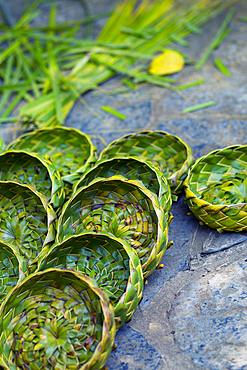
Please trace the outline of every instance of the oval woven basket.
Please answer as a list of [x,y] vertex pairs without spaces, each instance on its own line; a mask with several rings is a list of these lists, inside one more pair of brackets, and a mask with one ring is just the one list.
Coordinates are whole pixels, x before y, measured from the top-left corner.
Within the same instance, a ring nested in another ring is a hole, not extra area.
[[104,365],[111,351],[115,336],[116,329],[113,310],[107,295],[99,289],[95,281],[74,271],[50,269],[43,272],[39,272],[28,276],[24,281],[16,286],[8,295],[0,307],[0,365],[5,370],[20,370],[27,369],[31,370],[44,369],[76,369],[80,370],[101,369]]
[[0,304],[12,288],[25,277],[25,274],[27,270],[25,262],[17,252],[12,246],[2,242],[0,242]]
[[65,197],[63,186],[63,182],[58,171],[51,165],[34,154],[23,151],[18,151],[14,150],[12,151],[8,151],[0,154],[0,181],[16,181],[23,184],[27,184],[35,190],[48,197],[51,203],[57,208],[63,204]]
[[146,161],[150,161],[159,168],[159,169],[167,179],[171,188],[172,194],[178,194],[181,190],[183,182],[189,168],[193,162],[193,158],[191,148],[180,138],[163,131],[145,131],[126,135],[110,143],[99,155],[99,161],[119,156],[135,156]]
[[63,127],[55,127],[53,128],[39,129],[21,136],[15,141],[9,144],[6,150],[22,150],[35,153],[45,159],[50,160],[56,169],[60,172],[62,177],[72,174],[80,168],[81,174],[93,165],[97,158],[96,149],[87,135],[76,129]]
[[61,242],[69,236],[76,234],[80,234],[85,231],[102,232],[106,232],[126,240],[130,243],[137,253],[141,261],[144,275],[146,276],[152,273],[161,260],[166,250],[168,238],[168,225],[165,214],[161,208],[158,198],[155,194],[146,189],[140,182],[128,180],[119,176],[114,176],[107,179],[96,179],[87,186],[79,189],[74,195],[65,205],[58,221],[58,228],[57,241]]
[[30,186],[17,183],[13,181],[0,181],[0,241],[12,245],[23,258],[30,263],[35,259],[44,247],[54,240],[55,236],[54,231],[54,222],[56,215],[54,211],[48,203],[48,199],[32,189]]
[[112,158],[96,163],[94,167],[88,171],[75,183],[74,190],[76,190],[81,187],[86,186],[91,182],[97,178],[108,178],[117,175],[123,176],[129,180],[136,180],[141,181],[146,188],[154,193],[158,196],[162,208],[167,214],[167,218],[169,218],[172,203],[170,186],[168,184],[166,179],[161,172],[155,166],[136,157],[128,157],[124,157]]
[[220,232],[225,231],[233,231],[238,232],[247,230],[247,145],[236,145],[216,150],[198,159],[189,171],[188,177],[185,181],[186,202],[193,213],[201,222],[211,227],[216,229]]
[[40,260],[38,270],[44,270],[48,268],[71,269],[95,279],[99,287],[107,293],[113,306],[118,326],[123,325],[125,322],[130,320],[138,305],[142,296],[143,288],[143,275],[140,260],[129,244],[123,240],[104,233],[97,234],[88,232],[88,233],[73,236],[59,244],[52,246],[49,252]]

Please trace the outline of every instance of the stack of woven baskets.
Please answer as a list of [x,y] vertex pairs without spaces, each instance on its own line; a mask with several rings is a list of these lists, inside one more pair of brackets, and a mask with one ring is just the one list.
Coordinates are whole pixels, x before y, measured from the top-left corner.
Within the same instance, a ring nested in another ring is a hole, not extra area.
[[180,138],[161,131],[148,131],[127,135],[109,144],[100,154],[99,159],[89,137],[77,130],[59,127],[39,130],[27,134],[10,144],[0,158],[0,370],[37,370],[43,369],[66,370],[99,369],[103,367],[113,347],[116,330],[131,318],[139,304],[143,293],[144,279],[158,268],[166,250],[173,243],[168,241],[169,224],[172,220],[171,205],[184,184],[186,195],[185,200],[192,211],[201,222],[220,231],[242,231],[247,229],[247,145],[237,145],[217,150],[201,158],[191,167],[193,161],[191,149]]
[[148,276],[158,267],[168,246],[168,231],[172,216],[170,212],[172,201],[180,191],[188,169],[192,163],[191,149],[180,138],[161,131],[148,131],[128,135],[109,144],[98,157],[89,137],[77,130],[59,127],[39,130],[27,134],[10,144],[0,157],[0,368],[5,370],[24,369],[32,370],[43,369],[99,369],[104,366],[113,346],[116,330],[131,318],[141,299],[143,292],[143,279]]

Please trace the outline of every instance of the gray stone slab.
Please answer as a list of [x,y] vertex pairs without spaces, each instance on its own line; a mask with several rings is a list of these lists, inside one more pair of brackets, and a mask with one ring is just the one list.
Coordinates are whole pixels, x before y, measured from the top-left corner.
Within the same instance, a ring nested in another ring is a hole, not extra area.
[[245,255],[241,260],[234,262],[227,266],[211,272],[205,276],[181,290],[173,302],[169,318],[173,326],[174,330],[175,339],[179,347],[186,356],[192,359],[192,361],[206,369],[225,370],[229,369],[238,370],[247,368],[247,328],[246,324],[247,318],[247,260]]
[[151,370],[155,370],[159,368],[161,363],[161,357],[156,351],[153,346],[148,343],[143,335],[137,331],[132,329],[129,325],[124,325],[119,331],[115,343],[117,345],[117,349],[113,351],[108,361],[107,362],[107,366],[109,370],[119,369],[124,370],[141,370],[147,368]]

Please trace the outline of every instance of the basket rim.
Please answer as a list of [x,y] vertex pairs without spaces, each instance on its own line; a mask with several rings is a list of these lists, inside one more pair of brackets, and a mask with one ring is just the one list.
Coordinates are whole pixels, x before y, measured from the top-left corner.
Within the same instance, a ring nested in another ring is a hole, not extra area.
[[[27,268],[25,260],[15,248],[15,246],[0,240],[0,253],[3,246],[3,248],[7,248],[6,247],[12,252],[18,263],[18,270],[19,274],[17,282],[17,284],[23,280],[26,274],[27,270]],[[11,290],[12,292],[12,287]],[[1,307],[1,302],[0,305]]]
[[56,243],[61,241],[60,234],[61,236],[61,229],[63,229],[62,225],[62,221],[66,211],[70,206],[77,196],[84,192],[84,190],[93,186],[97,185],[97,183],[105,183],[113,181],[116,182],[120,182],[124,184],[128,183],[132,186],[139,189],[151,202],[154,209],[157,220],[157,235],[156,239],[155,248],[151,249],[149,255],[148,260],[142,265],[144,274],[146,276],[153,272],[148,270],[148,267],[156,257],[157,253],[159,254],[161,252],[159,248],[157,252],[156,249],[158,245],[162,245],[166,238],[168,238],[168,222],[166,218],[166,214],[163,210],[160,203],[158,196],[146,188],[144,186],[140,181],[136,180],[127,180],[125,177],[116,175],[108,178],[99,178],[92,181],[89,185],[79,188],[73,195],[64,205],[61,212],[57,222],[57,228]]
[[93,144],[91,140],[90,136],[83,132],[78,129],[70,127],[62,126],[54,126],[56,127],[51,127],[41,128],[25,133],[14,140],[8,144],[5,150],[6,151],[12,150],[10,148],[10,147],[17,142],[24,140],[27,138],[35,136],[37,134],[48,132],[54,131],[54,132],[58,131],[62,131],[73,132],[80,136],[82,136],[87,140],[90,145],[90,148],[93,148],[94,150],[98,150],[97,149]]
[[173,138],[181,144],[182,144],[185,150],[186,155],[186,159],[183,163],[182,167],[178,170],[171,174],[168,178],[175,182],[176,185],[176,180],[179,179],[179,175],[184,173],[189,168],[189,164],[193,161],[193,156],[191,147],[181,138],[179,136],[171,134],[166,131],[158,130],[142,130],[144,131],[139,131],[127,134],[115,140],[110,143],[101,151],[99,155],[98,162],[99,162],[104,159],[103,158],[104,153],[107,152],[108,148],[109,148],[116,143],[129,138],[130,137],[132,137],[144,134],[158,134],[162,136],[168,136],[171,138]]
[[[200,163],[202,161],[217,154],[223,154],[230,149],[232,150],[237,149],[245,149],[247,153],[247,144],[243,145],[239,144],[234,144],[236,145],[232,145],[225,147],[216,149],[197,159],[195,162],[189,169],[187,177],[184,181],[184,184],[186,196],[186,200],[191,199],[200,200],[200,202],[206,206],[206,205],[212,207],[212,209],[217,209],[217,210],[225,208],[229,209],[234,208],[238,208],[247,205],[247,201],[246,203],[240,203],[242,202],[231,204],[214,204],[207,201],[196,194],[195,193],[191,188],[190,183],[190,177],[192,176],[193,172],[193,171]],[[246,166],[247,168],[247,164],[246,162]],[[204,187],[207,188],[207,186]]]
[[[163,174],[157,167],[153,165],[151,161],[146,161],[136,156],[125,156],[121,155],[121,156],[110,158],[100,160],[102,161],[97,161],[94,166],[84,173],[82,177],[76,182],[75,183],[73,187],[74,191],[73,193],[74,193],[79,189],[78,186],[87,176],[101,165],[110,163],[114,161],[120,160],[124,160],[126,161],[130,160],[141,163],[141,164],[145,165],[150,168],[149,169],[155,173],[160,189],[158,190],[164,190],[164,186],[165,185],[169,200],[172,202],[171,197],[171,191],[170,186],[167,179]],[[98,179],[102,179],[106,177],[101,176],[103,177],[97,177]],[[125,177],[124,175],[117,175],[115,176],[120,176]],[[160,197],[162,194],[159,193],[158,197]],[[139,181],[142,183],[142,180],[136,180]],[[162,182],[164,182],[163,186]],[[143,186],[145,186],[144,183]]]
[[[10,149],[0,153],[0,160],[5,156],[13,154],[19,155],[23,154],[30,157],[35,159],[41,163],[46,169],[49,175],[51,182],[51,202],[53,205],[54,201],[54,197],[56,192],[64,187],[63,181],[59,171],[56,169],[52,163],[48,163],[48,161],[44,159],[38,154],[34,152],[30,152],[23,150]],[[19,184],[28,185],[20,182],[16,180],[7,180],[10,181],[15,181],[19,183]],[[43,194],[37,191],[37,193],[41,194],[43,197]]]
[[[33,273],[29,275],[21,282],[14,287],[8,294],[0,306],[0,317],[4,316],[4,310],[6,305],[14,292],[22,287],[30,280],[38,276],[44,276],[52,272],[56,272],[59,274],[69,274],[73,275],[80,280],[86,283],[91,290],[98,296],[104,318],[104,320],[101,326],[102,328],[102,332],[101,339],[98,344],[93,354],[87,362],[81,365],[79,369],[85,369],[92,364],[97,362],[98,353],[101,353],[102,345],[109,340],[113,342],[116,332],[116,324],[114,318],[114,312],[112,306],[106,293],[103,292],[98,286],[95,280],[85,275],[80,274],[75,271],[69,270],[68,269],[64,270],[53,268],[42,271]],[[0,357],[0,365],[2,360],[4,364],[4,359]],[[45,280],[44,283],[45,286]]]
[[211,151],[203,156],[202,156],[195,160],[194,164],[189,168],[189,170],[187,178],[189,177],[189,175],[196,165],[198,165],[199,162],[206,158],[212,156],[210,155],[215,155],[217,153],[221,153],[225,151],[225,150],[243,148],[247,150],[247,144],[243,145],[239,144],[240,145],[237,144],[233,145],[221,148],[216,149],[212,151]]
[[100,153],[98,161],[100,161],[102,157],[102,155],[101,154],[105,152],[106,149],[111,146],[117,142],[122,141],[120,140],[126,139],[133,136],[136,136],[144,134],[159,134],[162,136],[167,136],[172,137],[176,139],[176,141],[179,141],[186,149],[187,150],[191,150],[190,146],[185,142],[184,143],[183,139],[176,135],[170,134],[169,132],[161,130],[148,130],[144,129],[143,131],[141,130],[134,132],[132,132],[122,136],[119,138],[109,143]]
[[[36,272],[45,270],[40,270],[42,263],[46,261],[53,252],[64,244],[69,243],[69,241],[85,239],[91,236],[95,238],[99,237],[103,239],[113,240],[117,243],[123,248],[127,255],[129,260],[129,275],[128,279],[126,283],[126,288],[117,301],[114,307],[115,317],[119,317],[117,314],[119,305],[126,301],[125,297],[128,290],[128,286],[131,284],[132,285],[133,274],[136,275],[136,279],[138,277],[139,288],[137,292],[138,302],[141,299],[144,287],[144,282],[142,266],[141,262],[136,252],[126,240],[117,237],[113,235],[106,232],[102,232],[96,233],[91,231],[87,231],[83,233],[70,236],[62,241],[51,246],[50,250],[45,254],[38,259],[37,267]],[[123,325],[124,323],[122,319],[127,316],[131,313],[127,308],[125,314],[120,316]],[[78,270],[74,270],[83,275],[86,275]],[[60,270],[66,270],[65,268]],[[88,245],[84,247],[87,248]],[[101,289],[104,291],[104,289],[100,288]]]
[[57,219],[57,215],[55,211],[49,203],[48,201],[49,199],[36,190],[34,189],[30,186],[26,184],[22,184],[16,181],[12,180],[13,181],[0,181],[0,195],[1,193],[1,187],[3,186],[7,188],[7,190],[11,190],[13,186],[21,188],[27,191],[32,193],[32,194],[36,199],[38,198],[44,209],[46,213],[47,217],[47,231],[46,235],[42,248],[44,248],[47,244],[55,239],[53,224],[53,222]]

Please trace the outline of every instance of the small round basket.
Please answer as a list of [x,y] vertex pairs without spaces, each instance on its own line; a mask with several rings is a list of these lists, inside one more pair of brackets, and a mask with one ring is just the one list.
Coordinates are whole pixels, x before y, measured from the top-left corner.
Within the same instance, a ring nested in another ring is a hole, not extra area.
[[145,161],[151,161],[163,174],[167,178],[173,194],[178,194],[181,190],[183,182],[189,168],[193,162],[192,152],[190,147],[178,137],[163,131],[145,131],[126,135],[111,143],[100,153],[99,160],[100,161],[111,158],[121,156],[135,156]]
[[186,202],[193,213],[201,222],[212,228],[216,228],[219,232],[226,231],[233,231],[238,232],[247,230],[247,145],[236,145],[216,150],[198,159],[189,171],[188,177],[185,181]]
[[28,369],[32,370],[43,369],[72,369],[85,370],[92,369],[97,370],[103,367],[111,351],[115,336],[116,330],[113,310],[107,295],[99,289],[95,281],[74,271],[50,269],[43,272],[39,272],[28,276],[24,281],[16,286],[8,295],[0,307],[0,366],[5,370],[19,370]]
[[167,218],[169,218],[170,211],[172,203],[170,186],[168,185],[167,180],[163,175],[160,170],[150,163],[144,161],[136,157],[126,157],[108,159],[95,164],[95,166],[76,182],[74,188],[75,190],[81,187],[86,186],[91,182],[97,178],[108,178],[114,175],[119,175],[131,180],[136,180],[141,181],[146,188],[154,193],[158,196],[162,208],[167,214]]
[[38,270],[43,270],[50,268],[72,269],[78,272],[91,277],[95,279],[99,287],[107,293],[113,306],[118,327],[131,319],[141,299],[143,290],[143,276],[141,264],[139,258],[129,244],[121,239],[102,233],[97,234],[93,233],[84,233],[86,234],[76,235],[59,244],[52,246],[47,255],[43,257],[39,264]]
[[30,263],[36,258],[43,248],[55,239],[54,226],[54,221],[57,215],[48,203],[48,199],[37,192],[27,185],[19,184],[13,181],[0,181],[0,241],[13,246],[17,252]]
[[143,184],[137,181],[132,181],[120,176],[113,176],[107,179],[96,179],[87,186],[79,189],[74,195],[65,205],[58,221],[58,228],[57,241],[60,242],[72,235],[79,234],[86,231],[101,232],[105,232],[126,240],[135,250],[141,260],[143,271],[145,277],[152,273],[160,262],[164,254],[167,247],[168,237],[168,225],[165,214],[161,208],[158,197],[143,186]]
[[55,208],[62,205],[64,201],[63,181],[61,180],[59,172],[51,165],[34,154],[23,151],[10,151],[10,150],[0,154],[0,181],[16,181],[20,183],[28,185],[42,194],[48,197],[51,203]]
[[60,173],[62,177],[72,174],[80,168],[81,174],[93,165],[97,158],[96,149],[93,145],[90,138],[85,134],[76,129],[61,127],[55,127],[53,128],[39,129],[21,136],[15,141],[9,144],[7,150],[22,150],[39,155],[41,158],[49,160]]

